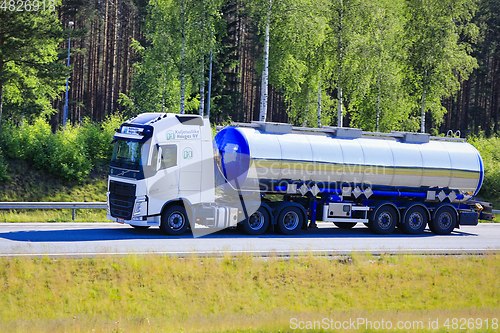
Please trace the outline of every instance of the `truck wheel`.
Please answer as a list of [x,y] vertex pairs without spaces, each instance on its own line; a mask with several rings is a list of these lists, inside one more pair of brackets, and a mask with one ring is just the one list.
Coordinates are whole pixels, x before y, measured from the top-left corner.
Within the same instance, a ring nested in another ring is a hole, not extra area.
[[370,230],[375,233],[380,235],[389,234],[394,231],[395,228],[398,221],[398,217],[397,213],[394,208],[388,205],[383,205],[377,210],[372,220],[370,220],[369,225]]
[[174,205],[165,210],[162,214],[160,227],[161,231],[168,235],[172,235],[175,236],[183,234],[187,230],[189,223],[186,211],[183,207],[178,205]]
[[434,234],[441,235],[446,235],[452,232],[456,225],[456,220],[457,220],[455,211],[451,208],[446,206],[438,209],[431,223],[429,223],[429,227]]
[[302,227],[304,221],[302,213],[299,208],[292,206],[288,206],[283,209],[278,216],[277,225],[280,232],[285,235],[289,235],[296,234]]
[[259,207],[256,211],[241,223],[241,227],[246,234],[251,235],[259,235],[264,233],[267,229],[269,225],[270,218],[269,214],[265,208]]
[[345,229],[351,229],[358,223],[350,222],[334,222],[334,226],[335,224],[338,228]]
[[428,220],[428,215],[426,211],[423,207],[419,206],[413,206],[408,209],[404,214],[404,219],[400,225],[404,233],[414,235],[421,234],[425,228],[427,224]]

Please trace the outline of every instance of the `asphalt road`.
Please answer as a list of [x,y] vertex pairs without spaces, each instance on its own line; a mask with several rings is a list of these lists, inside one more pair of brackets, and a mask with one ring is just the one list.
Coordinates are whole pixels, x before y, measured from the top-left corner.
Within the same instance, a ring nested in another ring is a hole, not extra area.
[[255,255],[291,255],[306,252],[317,254],[340,255],[356,252],[369,252],[373,254],[388,253],[447,254],[473,254],[493,252],[500,252],[500,224],[481,224],[477,226],[465,226],[449,235],[437,236],[426,230],[422,235],[414,236],[406,235],[397,230],[392,235],[382,236],[372,234],[361,224],[351,230],[341,230],[329,223],[319,223],[319,229],[305,231],[293,236],[285,236],[269,233],[258,237],[243,235],[234,230],[226,230],[199,238],[193,238],[191,234],[175,237],[164,236],[156,227],[146,230],[136,230],[129,226],[112,223],[0,223],[0,256],[6,257],[15,256],[83,257],[90,256],[155,253],[178,256],[199,255],[218,255],[244,253]]

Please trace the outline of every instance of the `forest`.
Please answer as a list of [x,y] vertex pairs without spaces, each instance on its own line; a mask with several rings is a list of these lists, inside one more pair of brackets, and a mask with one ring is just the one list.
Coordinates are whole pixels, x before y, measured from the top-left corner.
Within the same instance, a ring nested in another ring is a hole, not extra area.
[[[14,1],[3,1],[0,7],[0,121],[10,126],[44,117],[55,131],[64,124],[64,104],[68,105],[68,122],[79,125],[87,120],[99,122],[116,113],[126,116],[143,112],[208,113],[213,123],[260,120],[287,122],[302,126],[336,126],[355,127],[370,131],[422,131],[437,135],[459,130],[462,136],[481,135],[488,137],[498,133],[500,90],[499,34],[500,30],[500,0],[248,0],[99,0],[31,1],[18,1],[23,7],[14,7]],[[68,81],[68,98],[64,97]]]

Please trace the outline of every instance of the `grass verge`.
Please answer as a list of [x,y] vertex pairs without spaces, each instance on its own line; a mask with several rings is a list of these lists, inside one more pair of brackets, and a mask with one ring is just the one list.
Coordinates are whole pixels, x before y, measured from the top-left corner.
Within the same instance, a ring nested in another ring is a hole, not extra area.
[[[424,327],[415,331],[438,331],[429,328],[430,323],[437,320],[442,332],[446,318],[471,318],[478,321],[470,331],[484,332],[487,319],[490,326],[495,318],[500,320],[500,280],[497,275],[500,270],[500,255],[454,257],[438,256],[356,256],[339,260],[323,257],[294,257],[287,260],[272,258],[263,260],[245,256],[227,257],[221,259],[196,257],[183,259],[152,255],[147,256],[130,255],[123,257],[112,257],[97,259],[0,259],[0,332],[180,332],[220,332],[299,331],[300,321],[305,330],[308,322],[328,320],[339,321],[366,319],[373,322],[384,320],[396,325],[398,321],[422,321]],[[354,330],[333,330],[316,327],[316,331],[371,332],[370,327],[359,326]]]
[[[82,182],[73,182],[61,179],[45,171],[33,169],[26,161],[18,160],[9,160],[9,179],[0,183],[0,201],[15,202],[105,202],[107,187],[107,171],[105,167],[97,168]],[[0,222],[72,222],[72,210],[0,210]],[[76,209],[75,222],[106,222],[106,211],[102,209]]]

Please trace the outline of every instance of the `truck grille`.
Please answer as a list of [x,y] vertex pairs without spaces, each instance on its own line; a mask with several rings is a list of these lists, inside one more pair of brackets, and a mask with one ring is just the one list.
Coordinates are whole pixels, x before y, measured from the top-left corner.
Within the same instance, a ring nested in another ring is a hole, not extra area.
[[132,216],[133,207],[135,200],[136,184],[130,184],[113,181],[110,181],[109,192],[110,190],[109,198],[110,212],[112,217],[125,219],[126,220],[130,220]]

